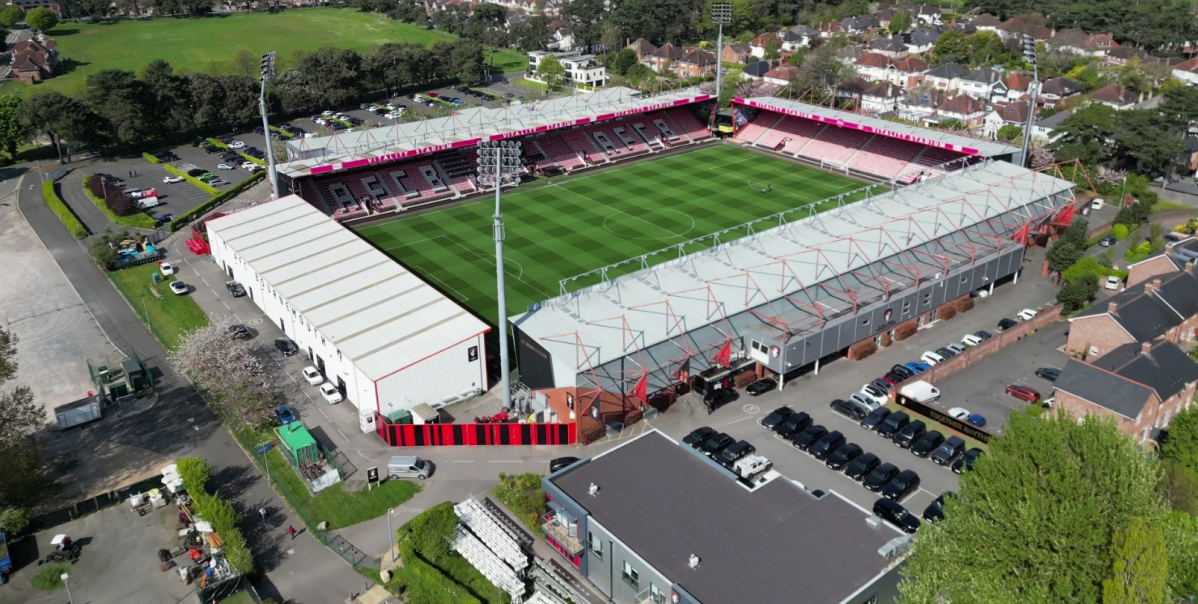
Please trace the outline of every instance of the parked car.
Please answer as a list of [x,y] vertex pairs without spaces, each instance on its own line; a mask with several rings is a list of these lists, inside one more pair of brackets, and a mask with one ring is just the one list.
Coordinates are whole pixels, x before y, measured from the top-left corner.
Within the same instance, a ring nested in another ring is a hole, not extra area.
[[866,413],[870,412],[882,406],[885,402],[880,402],[873,398],[862,392],[857,392],[849,395],[848,402],[854,403],[863,407]]
[[216,187],[227,186],[231,184],[231,182],[223,179],[217,178],[217,179],[209,181],[208,184]]
[[916,420],[909,423],[900,430],[893,438],[893,443],[900,448],[907,449],[926,432],[926,424],[921,420]]
[[296,417],[286,404],[275,409],[275,415],[276,419],[280,425],[287,425],[296,421],[297,421]]
[[891,390],[892,384],[880,379],[875,379],[869,384],[884,393],[883,396]]
[[1107,276],[1104,281],[1104,289],[1109,290],[1115,291],[1119,290],[1122,285],[1121,280],[1116,276]]
[[1039,392],[1030,387],[1018,384],[1010,384],[1005,389],[1006,393],[1014,397],[1029,403],[1034,403],[1041,398]]
[[234,280],[226,282],[226,286],[228,290],[233,297],[241,297],[246,295],[246,289],[237,281]]
[[905,381],[907,377],[901,374],[892,371],[885,374],[882,379],[889,381],[893,384],[896,385]]
[[951,417],[960,421],[966,421],[966,420],[970,414],[968,410],[960,407],[955,407],[948,410],[947,414]]
[[159,270],[163,276],[168,276],[174,275],[178,272],[176,267],[169,263],[164,261],[159,263]]
[[183,295],[188,293],[188,286],[184,282],[176,280],[177,281],[172,281],[169,285],[170,290],[176,295]]
[[900,364],[896,364],[891,368],[890,373],[896,374],[906,379],[916,376],[916,372],[904,365]]
[[875,492],[881,491],[900,471],[894,464],[888,463],[884,463],[879,465],[862,480],[862,485],[869,490]]
[[1036,376],[1051,382],[1055,382],[1059,377],[1061,373],[1060,369],[1053,367],[1042,367],[1035,370],[1035,374]]
[[186,175],[193,177],[198,177],[206,173],[206,170],[198,168],[194,168],[187,171]]
[[905,533],[912,534],[917,532],[921,525],[921,521],[912,514],[904,507],[896,502],[885,498],[881,498],[873,505],[873,513]]
[[683,438],[683,443],[693,448],[697,449],[708,439],[716,435],[717,431],[710,427],[705,426],[696,429]]
[[983,341],[991,339],[993,336],[989,332],[983,331],[979,331],[974,334]]
[[736,400],[739,395],[733,388],[724,388],[722,389],[709,392],[704,398],[704,403],[709,413],[713,412],[723,406]]
[[832,410],[854,421],[859,421],[870,413],[868,407],[854,401],[848,401],[837,399],[831,402],[830,406]]
[[753,454],[756,450],[754,445],[745,440],[741,440],[724,449],[719,455],[713,457],[714,461],[727,468],[731,468],[734,463],[747,455]]
[[910,423],[910,416],[901,410],[890,414],[876,429],[877,434],[885,438],[890,438],[904,428]]
[[325,400],[330,404],[335,404],[340,402],[343,400],[343,396],[338,388],[328,381],[319,386],[320,393]]
[[997,323],[997,328],[1000,332],[1005,331],[1009,329],[1018,325],[1018,321],[1008,318],[1003,318]]
[[945,361],[945,357],[934,351],[927,351],[921,355],[920,360],[924,363],[930,366],[934,366]]
[[957,351],[946,347],[941,347],[943,348],[938,348],[935,352],[939,355],[945,359],[951,358],[957,355]]
[[967,422],[973,426],[981,428],[986,426],[987,422],[984,416],[980,414],[974,413],[967,418]]
[[710,457],[714,457],[733,444],[736,441],[732,437],[725,433],[719,433],[706,440],[699,448],[700,452]]
[[860,421],[860,426],[871,431],[875,430],[891,415],[891,411],[884,407],[880,407],[870,412],[871,413]]
[[974,448],[967,451],[953,463],[951,468],[954,473],[960,474],[965,471],[972,470],[973,466],[977,459],[983,455],[984,451],[978,448]]
[[944,347],[958,354],[962,353],[966,351],[966,347],[959,343],[955,342],[951,342]]
[[235,339],[249,339],[252,335],[248,327],[241,324],[234,324],[229,327],[230,335]]
[[798,412],[789,416],[780,423],[775,429],[776,434],[780,437],[789,440],[807,428],[812,425],[812,418],[805,412]]
[[549,463],[549,470],[551,474],[576,462],[581,458],[576,457],[567,456],[566,457],[562,457],[551,459]]
[[224,163],[220,163],[216,166],[218,170],[232,170],[235,168],[234,167],[228,164]]
[[1101,238],[1099,241],[1099,245],[1103,247],[1111,247],[1117,244],[1117,239],[1113,237],[1110,236]]
[[217,179],[216,175],[210,172],[206,172],[195,178],[202,182],[206,182],[211,181]]
[[917,457],[925,458],[938,449],[945,440],[945,437],[938,431],[932,430],[925,433],[911,445],[910,450]]
[[871,410],[888,403],[888,393],[870,384],[868,384],[859,391],[850,396],[850,398],[858,398],[870,402],[869,406]]
[[918,489],[921,481],[917,473],[911,470],[904,470],[897,475],[882,488],[882,492],[883,496],[894,501],[901,501],[917,489]]
[[865,453],[859,456],[846,467],[844,471],[846,476],[856,481],[860,481],[875,470],[879,466],[881,462],[877,455],[870,453]]
[[965,442],[961,437],[955,436],[950,436],[930,455],[930,459],[935,463],[942,466],[949,466],[957,460],[965,451]]
[[1027,321],[1032,319],[1038,314],[1038,310],[1028,309],[1024,309],[1016,315],[1017,319],[1021,321]]
[[789,406],[783,406],[776,409],[760,420],[760,424],[764,427],[772,431],[777,429],[784,420],[795,413]]
[[285,337],[277,338],[274,343],[277,350],[285,357],[295,355],[298,351],[298,347],[293,341]]
[[750,384],[746,389],[746,393],[753,397],[770,391],[776,388],[777,382],[772,378],[766,378],[760,379]]
[[863,449],[858,445],[854,443],[849,443],[841,446],[828,456],[826,462],[826,466],[834,470],[839,471],[844,469],[864,453]]
[[945,495],[951,494],[951,492],[947,492],[941,494],[929,504],[923,513],[923,519],[930,523],[937,522],[945,518],[943,507],[945,498]]
[[795,436],[792,440],[792,445],[797,448],[803,451],[809,451],[816,442],[828,434],[828,430],[822,425],[811,425]]
[[922,373],[931,369],[931,366],[927,364],[918,362],[909,362],[904,365],[916,375]]
[[302,374],[306,382],[310,385],[316,386],[321,384],[325,381],[324,377],[316,367],[308,366],[302,369]]
[[169,223],[174,219],[174,215],[170,213],[155,216],[155,226],[160,227]]
[[825,461],[838,448],[846,444],[846,440],[842,433],[838,431],[832,431],[821,438],[810,448],[809,453],[817,460]]

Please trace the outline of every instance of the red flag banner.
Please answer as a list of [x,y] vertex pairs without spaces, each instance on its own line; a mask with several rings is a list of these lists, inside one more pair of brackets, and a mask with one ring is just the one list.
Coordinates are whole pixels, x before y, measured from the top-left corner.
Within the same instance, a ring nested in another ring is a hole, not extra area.
[[715,358],[716,363],[726,368],[729,368],[731,363],[731,343],[729,340],[721,349]]
[[647,373],[642,376],[634,386],[630,394],[635,398],[643,402],[647,402]]
[[1053,226],[1067,227],[1071,224],[1074,213],[1074,204],[1071,203],[1067,205],[1056,215],[1052,221]]
[[1024,245],[1028,244],[1030,228],[1030,224],[1026,224],[1018,230],[1013,236],[1013,240],[1020,244]]

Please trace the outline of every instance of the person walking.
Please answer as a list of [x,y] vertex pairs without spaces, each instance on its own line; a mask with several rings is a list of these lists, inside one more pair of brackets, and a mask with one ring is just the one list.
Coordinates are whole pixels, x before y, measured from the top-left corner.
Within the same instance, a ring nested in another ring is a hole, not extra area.
[[268,512],[267,511],[264,507],[260,507],[258,510],[258,514],[263,522],[265,522],[268,516]]
[[293,541],[296,535],[296,531],[293,526],[289,525],[287,531],[292,539]]

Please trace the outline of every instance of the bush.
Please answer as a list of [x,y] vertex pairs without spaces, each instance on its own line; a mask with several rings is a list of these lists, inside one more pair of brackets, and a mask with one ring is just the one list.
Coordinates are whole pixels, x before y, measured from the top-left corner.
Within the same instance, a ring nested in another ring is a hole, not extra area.
[[190,491],[201,491],[205,489],[214,467],[202,457],[197,456],[181,458],[177,460],[177,469],[186,489]]
[[1121,241],[1127,238],[1130,232],[1129,227],[1125,224],[1117,223],[1111,228],[1111,233],[1117,240]]
[[916,333],[917,329],[917,324],[913,321],[908,321],[895,328],[895,340],[900,341],[907,339]]
[[458,519],[451,502],[443,502],[418,515],[401,528],[397,537],[400,541],[407,538],[412,547],[431,563],[438,564],[450,555],[450,547],[455,535]]
[[147,152],[143,152],[142,155],[144,159],[153,164],[158,165],[161,163],[158,158],[151,154]]
[[90,198],[94,203],[108,214],[113,221],[130,226],[141,226],[119,221],[120,217],[128,217],[140,214],[144,215],[137,206],[135,201],[119,189],[118,185],[101,177],[92,176],[84,179],[84,187]]
[[957,315],[957,310],[953,307],[949,305],[944,305],[939,308],[937,312],[937,316],[942,320],[949,320],[953,318]]
[[746,371],[737,375],[734,379],[734,388],[743,388],[758,380],[758,375],[756,371]]
[[212,145],[225,150],[229,150],[230,148],[228,145],[222,142],[218,139],[209,137],[210,138],[205,139]]
[[545,509],[545,494],[541,486],[541,475],[533,473],[513,474],[500,473],[500,484],[494,487],[491,492],[501,502],[515,513],[519,518],[534,534],[538,538],[543,538],[545,534],[541,526],[541,518]]
[[197,179],[181,171],[172,165],[168,164],[161,165],[168,171],[182,178],[211,195],[220,195],[221,191],[212,186]]
[[1076,282],[1085,275],[1106,276],[1111,269],[1104,266],[1099,260],[1092,257],[1084,257],[1063,272],[1061,277],[1067,282]]
[[876,352],[878,347],[873,340],[866,340],[850,346],[850,358],[857,360],[861,360],[870,356]]
[[259,182],[265,178],[267,172],[263,171],[254,174],[244,181],[224,191],[189,211],[172,220],[169,227],[172,232],[177,231],[197,216],[201,216],[210,210]]
[[1085,306],[1096,294],[1099,286],[1097,276],[1091,274],[1080,277],[1077,281],[1067,283],[1059,289],[1056,300],[1063,305],[1066,312],[1071,312]]
[[214,467],[203,458],[197,456],[177,459],[178,471],[185,488],[192,499],[192,510],[196,516],[210,523],[215,531],[219,534],[223,543],[222,552],[233,569],[244,576],[255,572],[255,564],[252,555],[238,526],[240,516],[231,502],[206,491],[206,486]]
[[404,543],[399,546],[404,566],[396,571],[396,576],[405,587],[405,601],[411,604],[482,604],[466,588],[451,579],[421,558],[410,544]]
[[975,305],[974,299],[967,297],[957,300],[956,307],[957,312],[967,312],[973,309]]
[[48,179],[43,181],[43,196],[47,204],[71,234],[77,239],[85,239],[88,235],[87,229],[84,226],[69,208],[62,202],[54,188],[54,181]]
[[880,339],[879,345],[883,348],[889,347],[892,343],[891,337],[889,333],[883,333]]
[[1148,257],[1152,254],[1152,244],[1148,241],[1143,241],[1139,245],[1129,248],[1124,255],[1126,260],[1133,263]]

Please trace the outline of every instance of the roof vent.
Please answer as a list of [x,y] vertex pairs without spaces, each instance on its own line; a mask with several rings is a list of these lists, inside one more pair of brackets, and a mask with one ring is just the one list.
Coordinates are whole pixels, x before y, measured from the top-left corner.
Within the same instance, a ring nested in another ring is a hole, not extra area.
[[700,563],[700,559],[696,554],[691,554],[689,558],[688,565],[691,569],[697,569]]
[[600,490],[599,486],[594,483],[591,483],[588,489],[588,494],[593,497],[596,497]]

